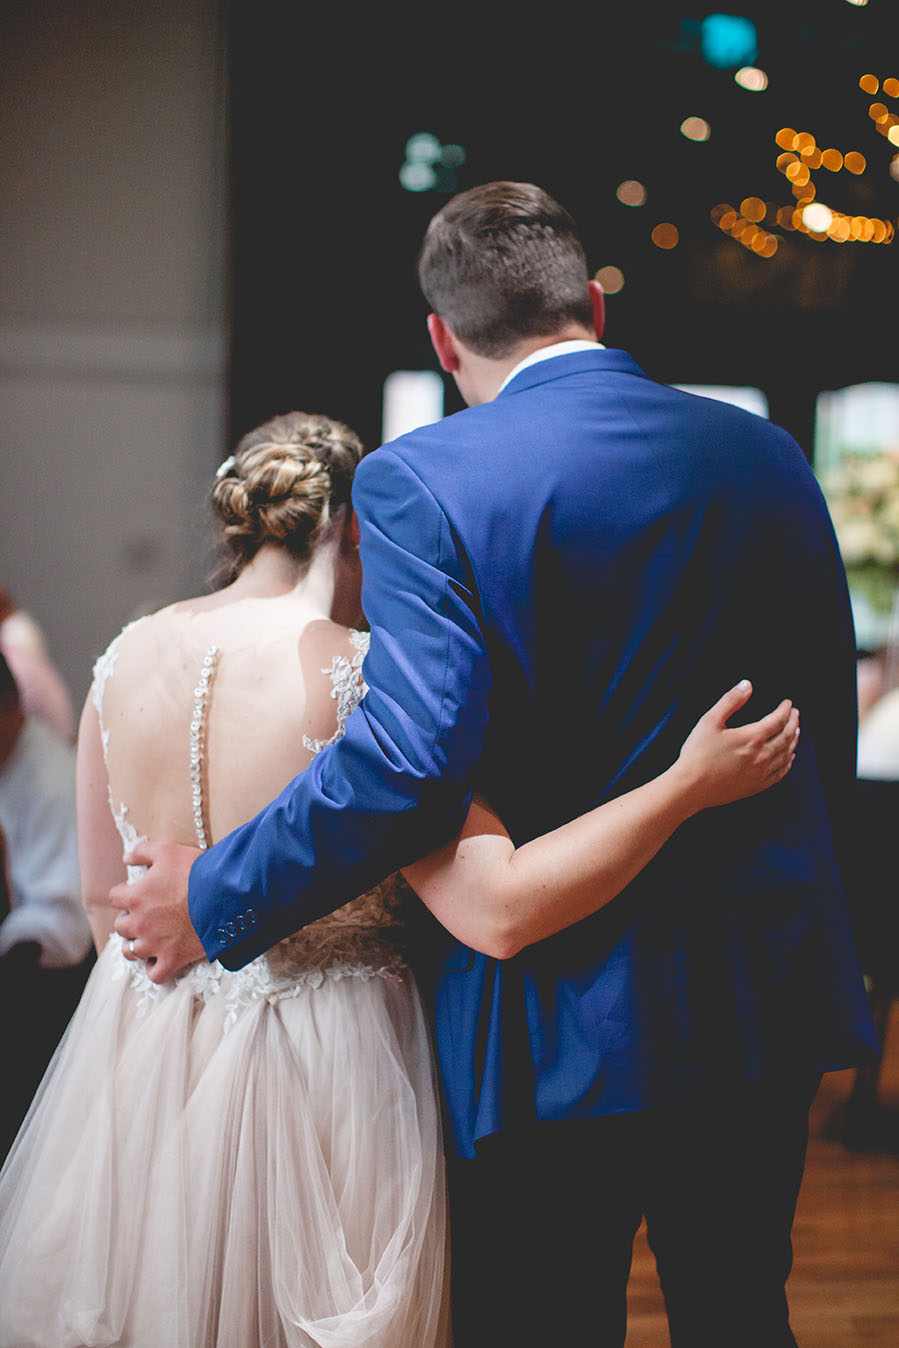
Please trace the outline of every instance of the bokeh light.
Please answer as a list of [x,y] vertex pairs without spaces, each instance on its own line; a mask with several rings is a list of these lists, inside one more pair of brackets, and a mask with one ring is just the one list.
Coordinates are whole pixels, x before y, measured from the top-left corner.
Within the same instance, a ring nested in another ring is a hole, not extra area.
[[625,283],[624,275],[620,268],[613,265],[607,265],[600,268],[595,274],[594,278],[599,284],[605,294],[612,295],[621,291]]
[[867,166],[864,155],[857,151],[850,151],[844,155],[844,166],[850,172],[856,175],[864,173]]
[[679,232],[676,226],[669,222],[661,222],[652,230],[651,237],[653,243],[662,250],[672,250],[679,243]]
[[624,204],[633,207],[638,207],[644,205],[647,199],[647,191],[643,184],[636,180],[624,180],[619,185],[616,192],[617,199]]
[[815,202],[805,207],[802,214],[803,223],[811,232],[826,233],[833,222],[833,213],[827,206],[822,203]]
[[764,219],[766,214],[766,207],[764,201],[757,197],[746,197],[740,204],[740,209],[744,217],[750,221],[757,223]]
[[403,188],[408,191],[417,192],[426,191],[436,186],[436,173],[430,164],[420,161],[406,161],[399,170],[399,180]]
[[702,56],[707,63],[719,69],[728,69],[751,63],[756,57],[758,49],[757,31],[753,22],[744,16],[719,13],[713,13],[703,19],[700,28],[700,41]]
[[875,75],[868,73],[862,76],[859,81],[859,87],[866,93],[873,95],[879,90],[879,80]]
[[745,66],[736,71],[734,78],[736,83],[741,87],[749,91],[756,92],[765,90],[768,85],[768,78],[765,72],[755,67]]
[[430,133],[423,132],[415,134],[408,139],[405,146],[406,160],[413,162],[433,163],[440,158],[441,150],[441,144],[438,138]]
[[467,157],[465,149],[460,145],[452,143],[442,146],[441,161],[444,166],[450,168],[464,166]]
[[696,142],[707,141],[710,137],[711,131],[709,123],[699,116],[689,116],[681,123],[680,130],[685,137]]
[[410,136],[405,143],[405,160],[398,173],[400,183],[405,190],[412,192],[425,192],[431,190],[450,192],[455,191],[458,185],[454,170],[466,162],[466,152],[462,146],[457,144],[443,145],[437,136],[429,132],[417,132]]

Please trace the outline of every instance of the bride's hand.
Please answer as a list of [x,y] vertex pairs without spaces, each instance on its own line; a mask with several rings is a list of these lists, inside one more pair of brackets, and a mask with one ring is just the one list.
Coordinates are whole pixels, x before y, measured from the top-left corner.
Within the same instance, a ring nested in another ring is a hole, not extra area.
[[751,683],[744,679],[720,699],[699,721],[684,743],[674,769],[683,779],[691,804],[696,810],[725,804],[757,794],[780,781],[792,767],[799,735],[799,711],[786,699],[772,712],[760,720],[740,727],[729,728],[726,723],[748,700],[752,693]]

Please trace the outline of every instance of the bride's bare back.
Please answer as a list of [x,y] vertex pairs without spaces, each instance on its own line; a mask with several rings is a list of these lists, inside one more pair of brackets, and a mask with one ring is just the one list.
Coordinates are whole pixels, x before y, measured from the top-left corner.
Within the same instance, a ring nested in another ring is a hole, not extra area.
[[[127,806],[129,824],[138,835],[197,845],[191,759],[200,729],[200,776],[206,840],[210,844],[253,816],[308,766],[317,743],[329,740],[338,730],[338,702],[331,673],[335,661],[349,668],[360,658],[349,631],[316,614],[293,595],[262,598],[204,599],[177,604],[131,626],[114,645],[108,668],[100,668],[102,724],[107,740],[107,768],[112,807]],[[211,672],[199,728],[196,716],[198,685],[205,668]],[[215,648],[212,666],[203,663],[210,648]]]

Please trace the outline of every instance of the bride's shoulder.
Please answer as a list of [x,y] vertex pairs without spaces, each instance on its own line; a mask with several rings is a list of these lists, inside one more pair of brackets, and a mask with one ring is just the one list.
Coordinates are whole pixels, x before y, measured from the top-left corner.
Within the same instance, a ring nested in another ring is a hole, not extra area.
[[369,632],[344,626],[324,618],[309,622],[299,636],[298,645],[302,663],[320,661],[329,666],[333,660],[345,660],[355,667],[359,667],[368,649],[369,641]]
[[105,649],[96,659],[93,669],[94,680],[104,680],[110,676],[124,643],[128,642],[135,630],[147,624],[151,615],[143,614],[127,622],[123,628],[114,636]]
[[146,670],[159,655],[169,647],[172,634],[178,625],[175,605],[170,605],[155,611],[140,614],[129,620],[113,638],[100,656],[96,659],[93,669],[93,681],[101,696],[103,689],[116,668],[124,664]]
[[143,644],[148,640],[158,636],[161,628],[168,627],[176,606],[170,605],[164,608],[138,614],[130,619],[111,640],[103,653],[98,659],[98,664],[115,659],[123,649]]

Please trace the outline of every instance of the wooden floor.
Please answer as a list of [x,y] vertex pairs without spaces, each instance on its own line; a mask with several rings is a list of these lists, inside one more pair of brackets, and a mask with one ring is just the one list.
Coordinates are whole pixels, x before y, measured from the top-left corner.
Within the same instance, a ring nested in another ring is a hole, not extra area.
[[[792,1327],[800,1348],[899,1348],[899,1145],[899,1126],[892,1130],[892,1143],[861,1152],[849,1150],[838,1140],[844,1104],[852,1085],[853,1073],[837,1073],[826,1077],[812,1111],[809,1155],[794,1228],[794,1267],[788,1287]],[[628,1348],[668,1348],[669,1343],[663,1306],[651,1254],[642,1227],[638,1236],[629,1292]],[[892,1007],[878,1098],[888,1123],[899,1124],[899,1006]],[[722,1333],[722,1348],[726,1348],[727,1332]]]

